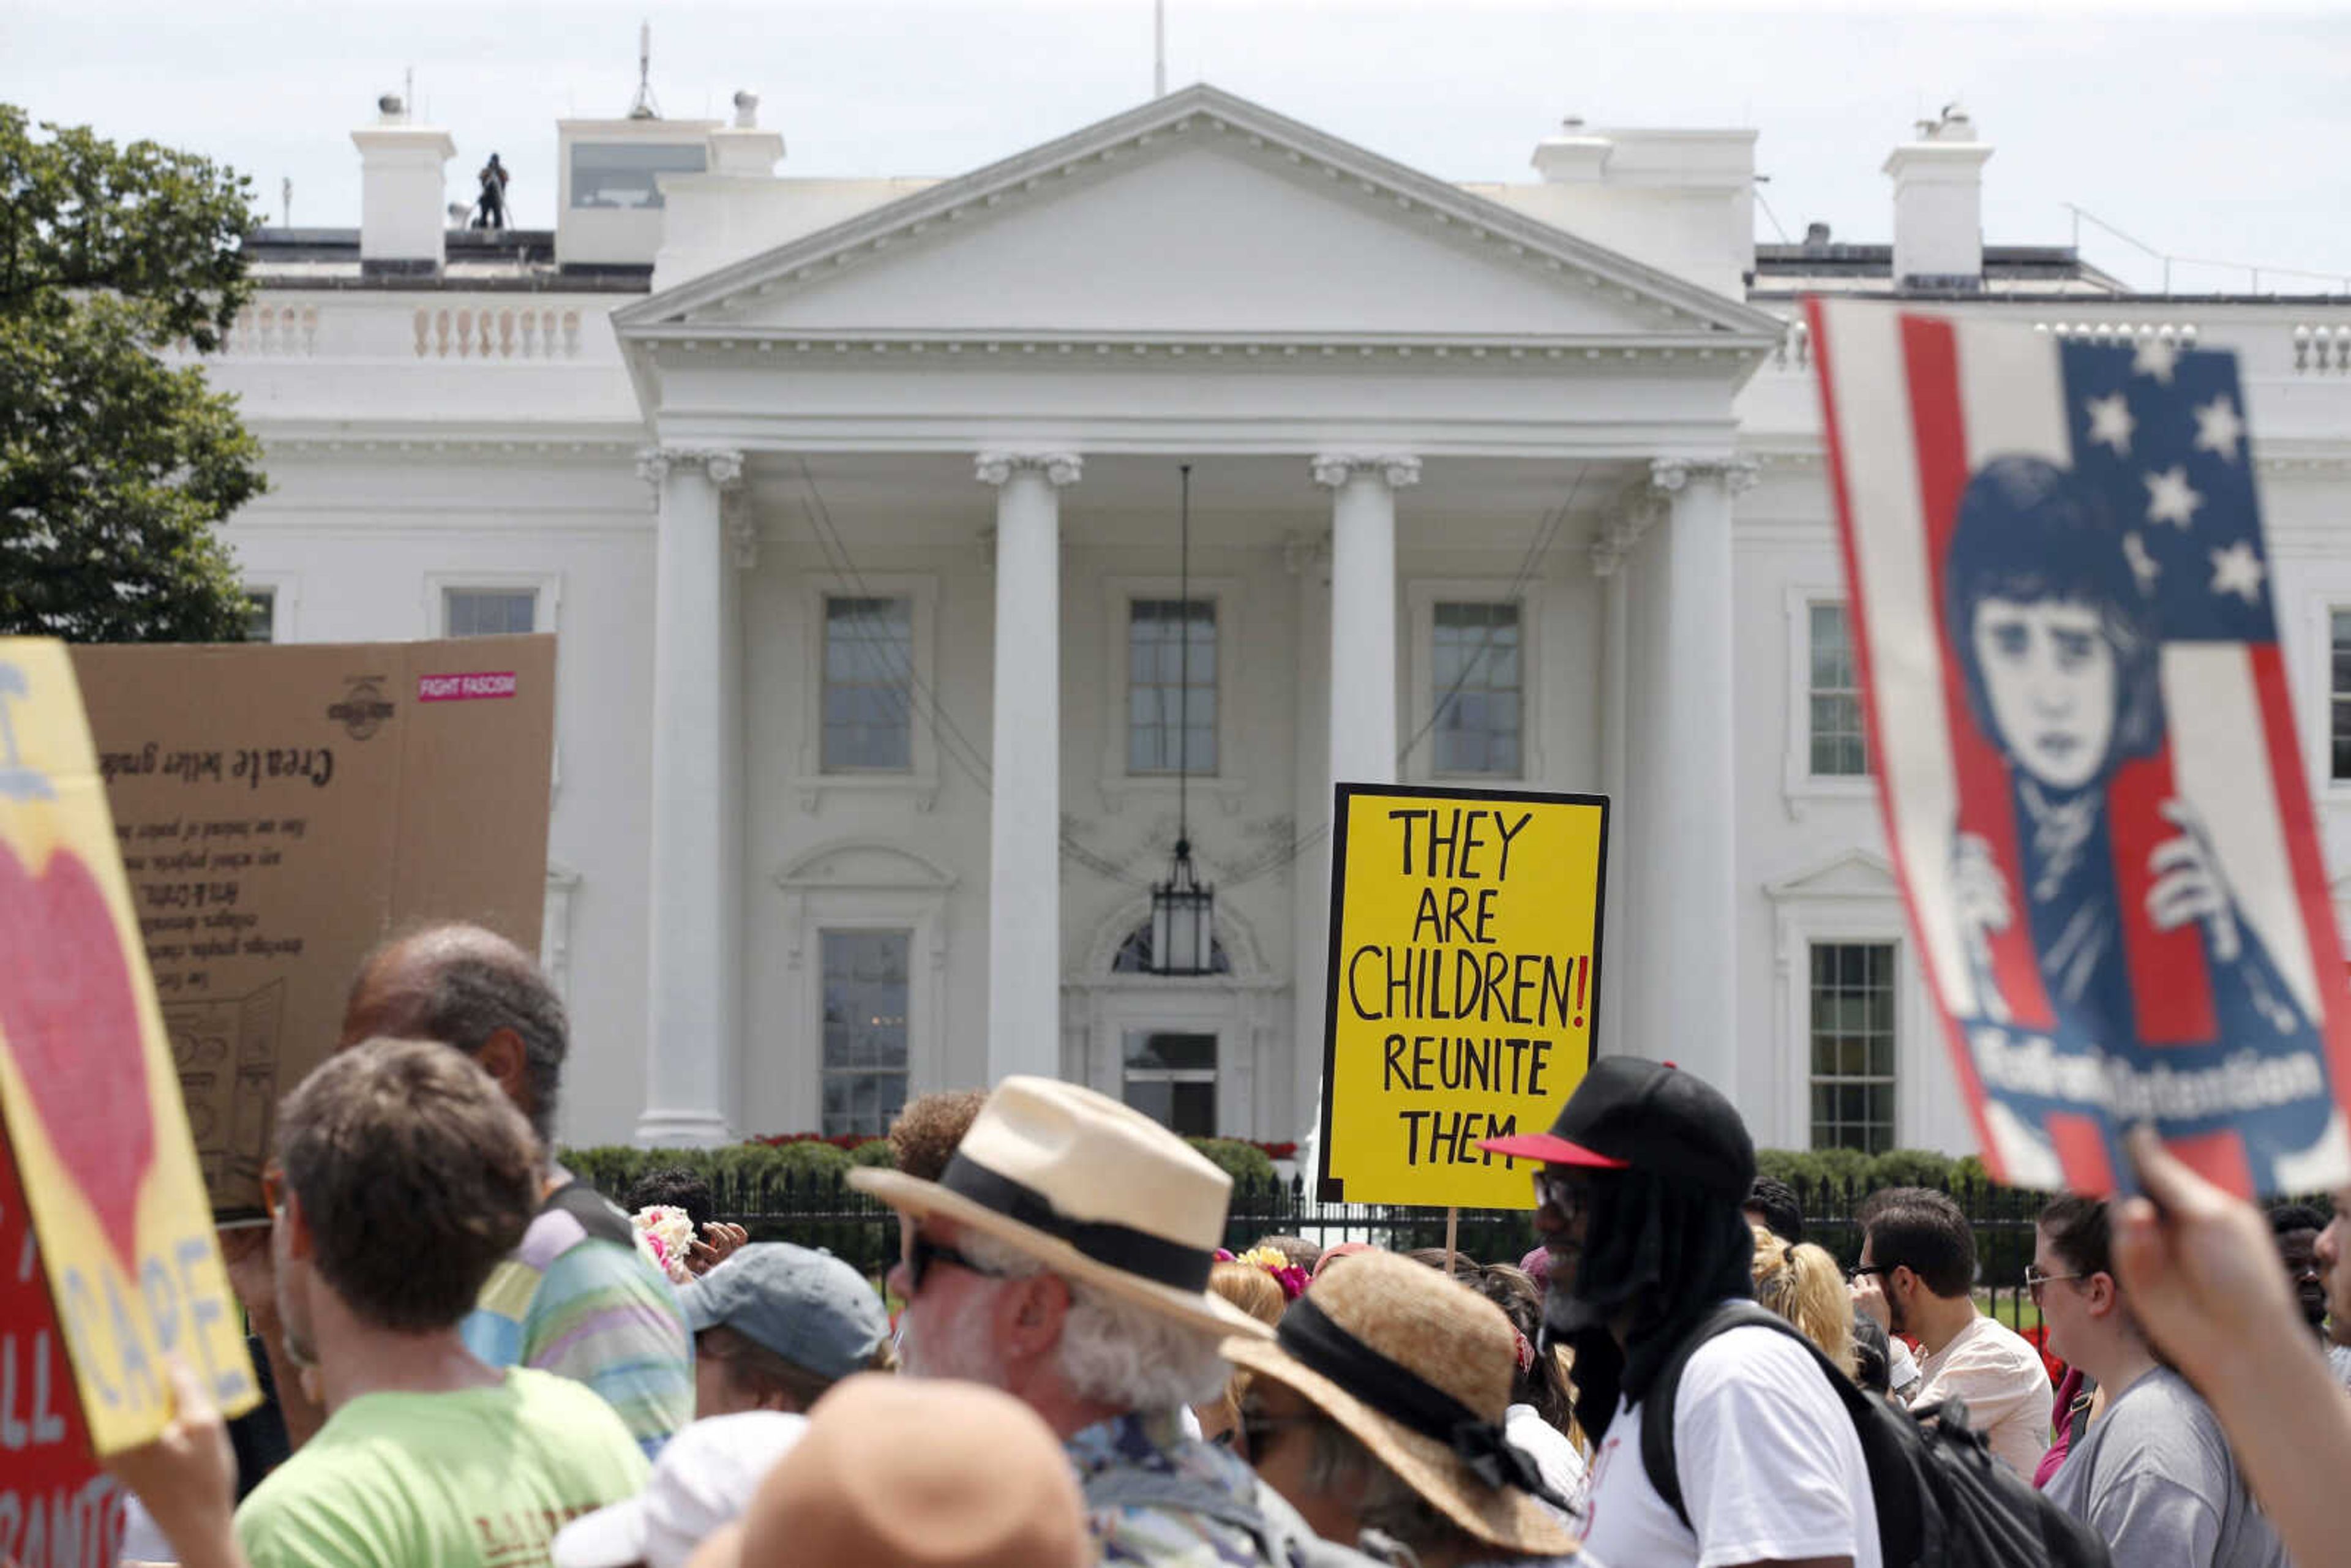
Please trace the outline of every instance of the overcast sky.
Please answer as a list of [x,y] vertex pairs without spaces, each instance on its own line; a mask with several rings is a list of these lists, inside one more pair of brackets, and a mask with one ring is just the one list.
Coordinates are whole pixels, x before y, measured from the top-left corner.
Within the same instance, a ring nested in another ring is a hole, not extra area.
[[[2263,287],[2339,288],[2351,265],[2351,9],[2246,12],[2075,4],[1937,11],[1890,3],[1839,10],[1617,8],[1515,0],[1370,5],[1353,0],[1166,0],[1170,84],[1204,79],[1435,174],[1455,180],[1528,180],[1531,147],[1571,112],[1594,124],[1755,127],[1763,197],[1792,236],[1820,218],[1845,240],[1890,238],[1890,188],[1878,167],[1915,118],[1959,98],[1997,152],[1987,172],[1985,230],[1991,243],[2067,243],[2070,201],[2164,253],[2326,273],[2335,281],[2271,277]],[[347,135],[413,68],[420,107],[456,139],[450,199],[470,198],[473,169],[494,149],[511,169],[517,222],[552,224],[556,120],[624,113],[635,85],[637,22],[653,21],[654,92],[671,117],[721,115],[738,87],[762,94],[762,122],[787,136],[786,174],[955,174],[1136,104],[1152,89],[1152,0],[768,0],[765,5],[591,0],[0,0],[0,99],[120,139],[150,136],[220,158],[248,173],[273,223],[288,177],[297,225],[354,225],[359,218],[358,161]],[[2158,285],[2160,265],[2086,227],[2085,253],[2141,287]],[[2176,288],[2244,290],[2246,273],[2180,266]]]

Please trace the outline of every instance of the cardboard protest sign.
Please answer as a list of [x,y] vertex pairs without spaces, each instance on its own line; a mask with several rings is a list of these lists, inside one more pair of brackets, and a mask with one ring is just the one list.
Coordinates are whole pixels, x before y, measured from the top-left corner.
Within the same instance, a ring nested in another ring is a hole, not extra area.
[[0,1468],[0,1562],[38,1568],[112,1568],[119,1559],[122,1532],[118,1488],[98,1467],[68,1362],[64,1335],[50,1301],[27,1209],[5,1137],[0,1137],[0,1449],[8,1458]]
[[1479,1140],[1545,1128],[1589,1066],[1599,994],[1602,900],[1609,803],[1602,797],[1510,791],[1339,784],[1334,803],[1330,953],[1318,1191],[1324,1200],[1492,1207],[1532,1207],[1527,1166],[1479,1150]]
[[336,1045],[349,987],[366,951],[398,927],[434,919],[473,920],[537,951],[544,895],[554,718],[555,639],[540,635],[405,644],[82,647],[73,652],[146,947],[214,1207],[225,1221],[260,1218],[259,1175],[273,1141],[276,1103]]
[[1813,304],[1813,321],[1872,753],[1906,902],[1988,1162],[2001,1180],[2107,1193],[2127,1176],[2121,1131],[2148,1121],[2180,1156],[2240,1195],[2334,1187],[2351,1176],[2341,1097],[2351,1074],[2351,1009],[2288,691],[2234,356],[2149,338],[2116,347],[1869,303]]
[[[52,1391],[60,1402],[78,1396],[94,1449],[106,1454],[152,1439],[169,1418],[172,1398],[162,1361],[168,1353],[183,1358],[231,1415],[250,1407],[258,1396],[203,1186],[93,749],[65,647],[51,641],[0,640],[0,1119],[38,1244],[37,1256],[73,1368],[75,1388]],[[28,1333],[12,1318],[0,1327],[12,1360],[35,1385],[53,1369],[35,1322]],[[25,1430],[68,1440],[62,1414],[44,1408]],[[27,1240],[0,1261],[21,1277],[35,1251]]]

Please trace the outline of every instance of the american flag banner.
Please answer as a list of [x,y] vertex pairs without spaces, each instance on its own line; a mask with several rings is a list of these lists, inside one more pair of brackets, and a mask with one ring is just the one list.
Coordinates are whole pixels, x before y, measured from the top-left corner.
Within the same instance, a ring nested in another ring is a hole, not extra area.
[[1809,306],[1873,764],[1907,912],[1988,1164],[2003,1182],[2103,1194],[2129,1185],[2120,1134],[2144,1122],[2204,1175],[2243,1196],[2332,1188],[2351,1178],[2342,1090],[2351,1080],[2351,1000],[2286,680],[2235,356],[2153,339],[2116,347],[1866,301],[1814,301]]

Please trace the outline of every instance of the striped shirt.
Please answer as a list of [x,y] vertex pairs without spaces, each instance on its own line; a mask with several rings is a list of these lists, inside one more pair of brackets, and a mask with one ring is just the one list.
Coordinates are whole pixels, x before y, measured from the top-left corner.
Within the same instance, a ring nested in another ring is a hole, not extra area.
[[635,1244],[629,1218],[584,1183],[573,1182],[559,1170],[558,1182],[516,1252],[495,1270],[461,1329],[467,1349],[492,1367],[526,1366],[569,1378],[594,1390],[612,1407],[649,1460],[694,1414],[695,1396],[691,1343],[674,1287]]

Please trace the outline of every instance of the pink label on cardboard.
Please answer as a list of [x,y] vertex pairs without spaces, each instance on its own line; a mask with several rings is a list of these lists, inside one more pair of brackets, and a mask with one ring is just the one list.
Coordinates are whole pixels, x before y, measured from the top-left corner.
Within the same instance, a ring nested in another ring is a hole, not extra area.
[[417,697],[420,702],[439,702],[513,698],[517,693],[517,678],[516,673],[510,671],[420,675]]

